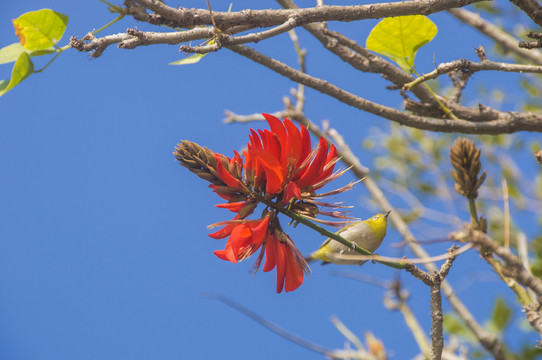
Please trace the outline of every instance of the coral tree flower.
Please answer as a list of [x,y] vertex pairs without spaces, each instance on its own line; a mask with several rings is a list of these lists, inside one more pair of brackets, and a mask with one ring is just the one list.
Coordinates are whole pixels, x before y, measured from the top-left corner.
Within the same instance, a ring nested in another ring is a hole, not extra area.
[[[306,128],[302,125],[298,128],[288,118],[283,121],[269,114],[263,114],[271,130],[250,130],[249,141],[241,155],[235,151],[232,159],[188,141],[180,141],[174,153],[181,164],[202,178],[210,182],[212,190],[227,202],[216,206],[236,213],[234,219],[210,225],[210,227],[223,227],[208,236],[217,239],[227,238],[225,249],[214,251],[215,255],[221,259],[235,263],[244,259],[261,250],[252,270],[257,271],[265,256],[264,273],[276,269],[277,277],[276,292],[296,290],[302,283],[304,276],[309,270],[307,263],[289,236],[283,231],[278,218],[279,209],[287,209],[305,217],[332,225],[341,226],[345,223],[317,220],[315,215],[322,214],[339,218],[347,218],[339,211],[326,212],[321,210],[322,207],[337,208],[343,206],[317,201],[321,197],[350,189],[352,184],[325,194],[314,193],[328,183],[343,174],[346,170],[334,172],[334,167],[337,160],[337,151],[333,145],[329,146],[322,137],[317,147],[312,149],[310,136]],[[261,202],[266,206],[259,219],[253,220],[247,219]]]

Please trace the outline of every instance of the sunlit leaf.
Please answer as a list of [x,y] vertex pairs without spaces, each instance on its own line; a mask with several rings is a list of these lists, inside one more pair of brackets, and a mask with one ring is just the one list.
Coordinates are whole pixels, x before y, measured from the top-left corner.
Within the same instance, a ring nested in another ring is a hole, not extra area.
[[182,65],[193,64],[198,62],[207,54],[193,54],[193,55],[177,61],[169,63],[169,65]]
[[[204,56],[208,54],[209,53],[197,53],[183,59],[173,62],[169,63],[169,65],[184,65],[193,64],[199,62]],[[214,45],[214,40],[210,40],[212,41],[209,41],[209,45]]]
[[437,33],[437,27],[431,20],[422,15],[413,15],[409,16],[405,16],[386,18],[380,21],[372,30],[367,38],[366,45],[368,49],[385,56],[396,62],[403,70],[411,72],[414,64],[414,60],[418,49],[432,40]]
[[29,51],[25,49],[19,42],[17,42],[0,49],[0,64],[4,64],[16,61],[19,57],[22,52],[25,52],[32,57],[34,56],[38,56],[50,54],[55,52],[55,48],[50,48],[42,50],[34,51]]
[[34,68],[32,61],[27,53],[23,51],[20,55],[13,67],[11,77],[7,85],[5,79],[0,85],[0,96],[4,95],[8,91],[17,85],[32,73]]
[[36,11],[28,12],[13,20],[13,24],[15,29],[16,34],[19,38],[21,45],[26,49],[31,51],[42,50],[49,48],[56,44],[62,38],[68,22],[68,16],[49,9],[43,9]]
[[19,57],[21,53],[25,52],[25,50],[20,43],[17,42],[0,49],[0,64],[4,64],[16,61]]

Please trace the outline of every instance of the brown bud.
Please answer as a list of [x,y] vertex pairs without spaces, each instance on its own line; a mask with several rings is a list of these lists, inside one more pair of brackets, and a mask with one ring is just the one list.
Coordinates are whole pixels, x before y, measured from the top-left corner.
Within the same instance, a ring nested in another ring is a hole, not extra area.
[[481,216],[479,220],[479,221],[481,228],[482,229],[478,229],[485,233],[487,233],[487,229],[488,225],[487,220],[485,217]]
[[481,160],[480,162],[481,149],[477,148],[475,144],[466,138],[458,138],[454,143],[450,149],[450,161],[455,170],[450,171],[455,184],[455,188],[458,193],[470,199],[475,199],[478,195],[478,190],[485,179],[486,175],[485,169],[482,174],[479,176],[481,169]]
[[319,211],[319,208],[315,204],[302,202],[294,202],[292,206],[291,205],[291,210],[301,215],[305,215],[314,218],[318,215]]
[[199,177],[214,184],[221,185],[224,183],[218,178],[216,170],[216,161],[214,158],[214,152],[195,143],[183,139],[177,146],[174,154],[179,163],[195,174]]
[[534,153],[534,157],[535,155],[536,161],[540,164],[542,164],[542,150],[537,151],[539,152]]
[[244,219],[248,216],[251,215],[257,206],[258,204],[258,202],[248,202],[238,213],[240,219]]

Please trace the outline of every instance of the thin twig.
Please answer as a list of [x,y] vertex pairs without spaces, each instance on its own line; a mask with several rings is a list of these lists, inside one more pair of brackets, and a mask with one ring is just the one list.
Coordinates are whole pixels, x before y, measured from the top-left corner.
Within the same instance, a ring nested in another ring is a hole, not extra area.
[[499,27],[485,20],[479,15],[473,12],[463,9],[451,9],[447,11],[455,17],[471,26],[495,41],[505,49],[533,62],[538,65],[542,65],[542,52],[535,50],[528,50],[519,48],[518,45],[519,40],[507,33]]
[[503,193],[504,213],[504,247],[509,250],[510,247],[510,218],[509,197],[508,188],[506,179],[503,177],[501,181]]
[[440,75],[456,71],[466,72],[470,74],[481,71],[497,71],[506,72],[529,73],[542,73],[542,66],[530,65],[525,65],[509,63],[495,62],[487,60],[480,62],[473,62],[465,59],[462,59],[439,64],[436,69],[429,73],[424,74],[413,81],[402,86],[407,90],[409,90],[419,84],[431,79],[435,79]]
[[262,326],[282,337],[294,343],[310,350],[326,356],[333,357],[333,351],[325,348],[319,345],[304,339],[294,334],[287,331],[262,317],[240,304],[222,295],[210,293],[212,294],[203,294],[202,297],[213,299],[217,300],[247,316]]
[[508,276],[513,278],[523,285],[532,289],[539,298],[542,298],[542,280],[532,275],[529,271],[524,268],[523,263],[518,257],[514,255],[507,249],[501,246],[483,232],[472,229],[468,229],[467,231],[461,231],[450,234],[452,239],[460,241],[468,241],[473,243],[498,256],[505,261],[507,268]]

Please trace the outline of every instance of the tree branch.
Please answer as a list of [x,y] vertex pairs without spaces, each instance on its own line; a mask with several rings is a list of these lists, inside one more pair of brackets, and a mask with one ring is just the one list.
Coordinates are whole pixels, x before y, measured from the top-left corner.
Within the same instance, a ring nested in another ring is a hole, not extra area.
[[[248,25],[252,27],[267,27],[276,26],[284,23],[291,18],[296,17],[301,25],[317,22],[330,21],[337,21],[346,22],[367,19],[375,19],[396,16],[422,14],[426,15],[482,1],[483,0],[443,0],[432,2],[417,0],[419,1],[407,1],[396,3],[381,3],[351,6],[320,6],[311,8],[295,9],[243,10],[239,12],[223,12],[213,11],[214,22],[223,31],[233,26],[240,25]],[[149,15],[149,22],[160,23],[165,23],[172,27],[187,28],[205,25],[213,25],[209,10],[202,9],[173,8],[157,0],[134,0],[141,6],[153,11],[156,15]]]
[[507,267],[503,269],[506,273],[506,275],[513,278],[521,284],[533,290],[539,299],[542,299],[542,280],[532,275],[528,270],[524,268],[523,263],[520,258],[514,255],[507,249],[501,246],[483,232],[470,228],[465,231],[456,232],[451,234],[451,238],[460,241],[469,241],[481,247],[486,251],[493,253],[503,259]]
[[430,359],[435,360],[441,360],[443,349],[444,349],[443,326],[442,299],[441,292],[442,283],[449,271],[456,256],[452,254],[457,251],[458,247],[454,245],[449,250],[449,255],[446,261],[441,267],[440,271],[436,272],[432,276],[416,267],[412,263],[407,263],[406,270],[430,287],[431,300],[430,301],[430,308],[432,323],[430,334],[431,338],[431,348]]
[[490,134],[509,133],[519,131],[542,131],[542,115],[531,113],[495,112],[501,115],[499,119],[478,123],[462,120],[450,120],[428,117],[416,116],[366,100],[342,89],[326,81],[308,75],[294,69],[279,61],[266,56],[244,45],[234,45],[227,48],[256,62],[296,82],[307,86],[335,98],[340,101],[351,106],[388,119],[403,125],[425,130],[445,132],[458,132],[476,134]]
[[455,17],[473,27],[499,44],[506,50],[514,53],[539,65],[542,65],[542,53],[539,51],[531,51],[519,48],[518,45],[519,40],[507,33],[497,26],[483,19],[479,15],[464,9],[450,9],[449,12]]
[[542,7],[537,0],[510,0],[510,2],[514,4],[524,12],[538,25],[542,27]]
[[428,80],[437,78],[438,76],[455,71],[459,71],[470,74],[481,71],[497,71],[508,72],[531,73],[542,73],[542,66],[530,65],[525,65],[509,63],[495,62],[487,60],[480,62],[474,62],[464,59],[463,59],[453,61],[439,64],[436,69],[429,73],[423,75],[411,82],[404,85],[404,89],[408,90]]

